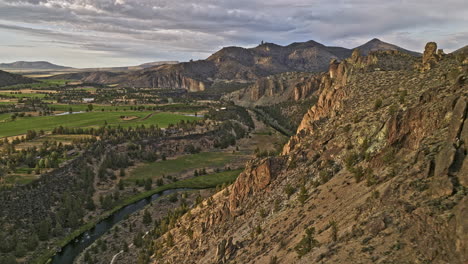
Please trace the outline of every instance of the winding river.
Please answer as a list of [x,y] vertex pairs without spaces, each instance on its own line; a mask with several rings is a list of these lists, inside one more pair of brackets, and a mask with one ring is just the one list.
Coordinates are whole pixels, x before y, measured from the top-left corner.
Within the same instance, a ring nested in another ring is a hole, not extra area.
[[62,248],[61,252],[57,253],[52,259],[52,264],[68,264],[73,263],[74,259],[96,240],[98,239],[116,224],[130,215],[142,209],[153,201],[161,197],[175,192],[191,190],[192,189],[171,189],[173,190],[168,190],[158,193],[129,205],[122,208],[107,218],[98,223],[96,226],[79,236]]

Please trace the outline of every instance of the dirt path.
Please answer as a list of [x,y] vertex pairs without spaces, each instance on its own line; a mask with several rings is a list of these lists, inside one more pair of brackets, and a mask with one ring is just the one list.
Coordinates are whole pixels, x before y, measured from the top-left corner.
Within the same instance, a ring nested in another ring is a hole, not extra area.
[[149,118],[155,114],[157,112],[153,112],[151,113],[142,119],[142,121],[143,121]]

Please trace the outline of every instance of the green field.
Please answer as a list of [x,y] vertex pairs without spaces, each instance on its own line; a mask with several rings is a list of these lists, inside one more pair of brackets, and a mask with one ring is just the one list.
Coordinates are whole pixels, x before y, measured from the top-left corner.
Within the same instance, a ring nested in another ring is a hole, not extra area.
[[[165,189],[177,189],[181,188],[202,189],[215,187],[224,183],[230,183],[234,181],[242,171],[242,169],[234,170],[205,175],[194,177],[175,182],[162,186]],[[157,189],[160,187],[156,188]]]
[[203,152],[200,153],[182,156],[173,160],[159,161],[145,164],[133,170],[126,179],[129,180],[134,181],[138,179],[153,178],[158,178],[164,175],[169,175],[186,171],[189,171],[206,167],[223,167],[227,163],[240,156],[239,154],[236,154],[224,152]]
[[[142,120],[153,112],[142,112],[136,111],[136,112],[125,111],[127,112],[90,112],[77,114],[57,116],[48,116],[28,117],[18,118],[18,120],[1,123],[0,128],[0,137],[19,135],[24,134],[29,130],[40,130],[49,131],[59,126],[78,128],[79,127],[96,127],[104,125],[105,121],[109,125],[120,125],[123,127],[127,127],[139,125],[157,125],[162,128],[167,127],[170,123],[174,124],[182,120],[195,120],[200,118],[170,113],[156,113],[148,119]],[[122,116],[133,116],[138,117],[137,119],[125,121],[120,118]],[[7,119],[10,115],[1,114],[0,117],[0,121]]]

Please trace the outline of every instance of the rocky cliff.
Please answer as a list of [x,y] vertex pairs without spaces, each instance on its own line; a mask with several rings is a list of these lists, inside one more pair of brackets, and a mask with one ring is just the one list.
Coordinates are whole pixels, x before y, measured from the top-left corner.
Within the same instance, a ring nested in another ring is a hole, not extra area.
[[459,263],[466,263],[468,257],[467,216],[468,149],[467,90],[468,65],[451,55],[444,56],[423,73],[412,69],[417,62],[393,51],[378,60],[377,65],[388,66],[387,70],[377,69],[374,57],[361,57],[356,51],[352,58],[339,63],[333,62],[327,75],[322,76],[319,91],[319,102],[309,110],[297,132],[281,156],[251,161],[233,184],[205,201],[178,220],[170,231],[171,243],[165,235],[151,242],[147,246],[153,263]]

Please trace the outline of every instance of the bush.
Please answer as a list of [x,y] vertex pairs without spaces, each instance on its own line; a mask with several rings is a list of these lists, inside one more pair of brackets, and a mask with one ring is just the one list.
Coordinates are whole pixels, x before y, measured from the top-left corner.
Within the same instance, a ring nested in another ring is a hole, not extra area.
[[295,190],[296,189],[289,184],[284,187],[284,191],[286,194],[289,199],[291,195],[294,194]]
[[310,252],[313,248],[319,245],[318,241],[314,238],[315,228],[311,227],[313,228],[308,228],[305,230],[305,234],[301,240],[294,248],[299,257],[299,258],[305,255]]
[[379,109],[382,105],[383,103],[382,99],[377,99],[374,104],[374,111]]

